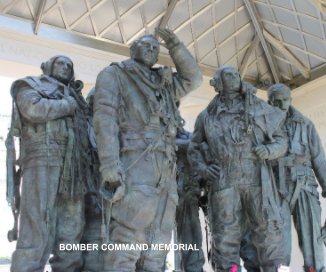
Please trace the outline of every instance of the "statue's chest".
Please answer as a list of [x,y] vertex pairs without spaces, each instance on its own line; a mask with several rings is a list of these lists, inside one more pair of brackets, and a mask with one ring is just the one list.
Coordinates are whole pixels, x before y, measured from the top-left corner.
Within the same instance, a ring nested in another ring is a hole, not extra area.
[[251,148],[252,142],[251,135],[248,135],[244,115],[237,113],[222,113],[217,116],[210,116],[206,119],[205,128],[206,135],[207,139],[213,146],[220,147],[223,149],[227,148],[236,151],[236,149],[243,149],[243,147]]

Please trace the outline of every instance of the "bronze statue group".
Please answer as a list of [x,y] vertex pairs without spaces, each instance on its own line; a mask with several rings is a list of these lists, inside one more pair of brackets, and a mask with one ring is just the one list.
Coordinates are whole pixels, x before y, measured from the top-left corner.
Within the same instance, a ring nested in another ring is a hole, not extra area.
[[[43,73],[40,77],[27,77],[14,82],[11,89],[13,101],[12,121],[7,140],[7,198],[15,216],[15,226],[8,234],[8,239],[18,241],[11,262],[11,272],[42,272],[48,259],[53,272],[163,272],[167,250],[142,249],[138,247],[128,250],[100,250],[102,244],[119,245],[170,244],[172,231],[176,229],[179,243],[196,245],[199,250],[181,251],[180,272],[202,272],[205,260],[201,246],[203,237],[197,209],[201,206],[207,219],[211,241],[209,257],[214,272],[241,272],[240,257],[248,272],[275,272],[290,265],[291,249],[291,219],[298,233],[299,245],[304,257],[304,272],[325,272],[324,255],[324,238],[321,225],[321,210],[317,188],[319,183],[322,190],[322,197],[326,197],[326,161],[321,141],[313,123],[291,105],[291,89],[283,84],[274,84],[268,90],[268,103],[256,97],[256,88],[243,81],[238,71],[227,65],[218,68],[210,83],[217,94],[197,118],[193,134],[184,130],[184,121],[177,110],[181,98],[201,85],[202,77],[199,66],[186,48],[173,32],[167,29],[156,29],[156,35],[163,40],[176,69],[154,66],[158,60],[160,44],[155,36],[146,34],[133,43],[130,49],[130,59],[110,65],[101,71],[97,78],[95,87],[89,94],[86,102],[81,93],[83,83],[75,79],[73,61],[65,56],[55,56],[41,65]],[[64,245],[77,245],[82,243],[99,245],[99,251],[68,250]],[[19,159],[14,148],[14,137],[19,138]]]

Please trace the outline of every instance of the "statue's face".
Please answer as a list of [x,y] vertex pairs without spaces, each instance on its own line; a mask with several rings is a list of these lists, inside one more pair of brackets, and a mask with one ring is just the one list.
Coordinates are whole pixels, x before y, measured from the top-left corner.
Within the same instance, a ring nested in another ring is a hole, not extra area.
[[56,78],[59,81],[65,84],[69,83],[73,75],[73,66],[72,62],[68,59],[64,57],[58,57],[53,64],[52,69],[52,77]]
[[238,92],[240,91],[241,81],[240,75],[238,71],[235,69],[231,67],[226,67],[222,72],[222,76],[223,90],[227,93],[231,93]]
[[285,89],[281,92],[277,92],[273,94],[270,101],[273,106],[277,107],[283,111],[286,112],[288,111],[292,101],[291,96],[290,90]]
[[159,53],[159,45],[158,41],[152,38],[148,37],[145,37],[140,40],[136,46],[134,55],[134,59],[140,63],[150,68],[157,62]]

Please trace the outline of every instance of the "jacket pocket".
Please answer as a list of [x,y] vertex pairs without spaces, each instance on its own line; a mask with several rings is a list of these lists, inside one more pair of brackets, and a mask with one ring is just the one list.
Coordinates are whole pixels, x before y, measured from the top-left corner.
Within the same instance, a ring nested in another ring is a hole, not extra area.
[[112,208],[112,217],[118,222],[132,229],[141,230],[149,226],[153,221],[157,210],[158,198],[156,192],[150,193],[152,192],[145,191],[138,189],[133,189],[132,191],[128,192],[122,200],[114,204]]

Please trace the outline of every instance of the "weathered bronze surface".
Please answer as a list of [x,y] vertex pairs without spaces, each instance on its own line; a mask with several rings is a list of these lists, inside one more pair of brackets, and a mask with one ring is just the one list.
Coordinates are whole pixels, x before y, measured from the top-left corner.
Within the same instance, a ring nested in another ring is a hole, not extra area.
[[[84,197],[86,185],[90,180],[89,165],[89,144],[87,132],[88,107],[81,94],[82,82],[74,79],[73,62],[66,56],[56,56],[41,65],[44,74],[38,77],[27,77],[14,82],[11,89],[14,105],[12,125],[8,137],[18,136],[20,140],[20,153],[19,164],[22,170],[18,236],[17,245],[12,257],[11,271],[18,272],[42,271],[51,253],[50,263],[53,271],[78,271],[82,265],[81,252],[60,250],[59,244],[79,244],[82,235],[84,226]],[[13,192],[10,188],[12,181],[9,173],[8,188],[8,201],[13,204]]]
[[[325,271],[324,250],[324,246],[321,237],[321,210],[317,188],[319,183],[322,189],[322,196],[326,197],[326,160],[322,144],[317,131],[313,123],[306,117],[291,105],[291,90],[285,84],[274,84],[268,90],[268,99],[271,104],[279,108],[286,113],[286,119],[282,125],[282,128],[288,139],[289,147],[286,155],[278,160],[275,167],[277,175],[278,187],[282,197],[288,205],[289,212],[286,221],[290,223],[292,214],[294,225],[297,231],[299,244],[304,260],[304,271],[314,271],[318,272]],[[290,235],[288,235],[287,243],[291,243]]]
[[196,173],[192,173],[187,157],[187,150],[191,138],[191,134],[183,129],[179,129],[177,136],[176,143],[178,147],[177,153],[177,177],[179,201],[176,214],[177,236],[179,244],[187,244],[196,245],[196,250],[188,250],[180,251],[181,259],[181,270],[187,272],[202,272],[205,260],[202,248],[202,229],[199,218],[199,211],[202,188],[200,182],[201,178]]
[[174,33],[166,29],[157,29],[157,35],[163,39],[171,57],[175,64],[177,72],[173,73],[168,67],[152,68],[157,61],[159,50],[159,43],[153,35],[145,35],[133,43],[130,50],[131,58],[120,63],[113,63],[102,71],[97,78],[94,105],[94,127],[97,141],[102,179],[101,193],[105,200],[105,213],[108,227],[107,234],[107,241],[114,244],[149,244],[149,250],[109,251],[104,255],[104,271],[134,271],[137,262],[137,271],[161,271],[167,251],[157,250],[151,250],[151,244],[169,244],[175,219],[175,211],[178,200],[175,172],[176,172],[175,138],[178,126],[182,126],[180,117],[177,113],[176,101],[201,84],[202,79],[199,67],[184,45],[179,40]]
[[93,245],[96,249],[83,251],[83,272],[95,272],[103,270],[103,260],[104,252],[101,247],[103,243],[103,236],[101,231],[102,225],[103,227],[102,199],[99,193],[100,182],[99,163],[96,140],[92,122],[93,114],[93,108],[95,89],[94,87],[88,94],[86,100],[89,106],[90,112],[90,120],[88,128],[88,133],[91,146],[91,164],[90,166],[93,183],[91,183],[85,196],[85,226],[83,236],[81,242],[83,244]]
[[[280,203],[269,161],[284,155],[287,149],[287,142],[280,128],[280,124],[284,119],[284,113],[254,96],[255,89],[242,81],[238,72],[231,66],[222,66],[216,73],[211,81],[212,85],[218,93],[205,110],[198,116],[193,136],[188,151],[188,158],[193,170],[198,172],[203,178],[209,182],[208,205],[208,213],[213,242],[212,260],[216,272],[229,271],[236,271],[240,269],[240,260],[239,251],[243,233],[243,227],[248,222],[252,243],[257,248],[259,264],[263,272],[277,271],[277,267],[283,262],[282,220],[280,212]],[[202,151],[204,145],[208,145],[206,157]]]

